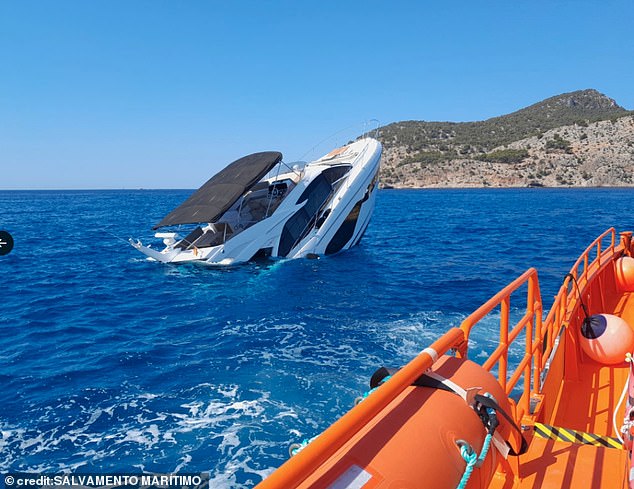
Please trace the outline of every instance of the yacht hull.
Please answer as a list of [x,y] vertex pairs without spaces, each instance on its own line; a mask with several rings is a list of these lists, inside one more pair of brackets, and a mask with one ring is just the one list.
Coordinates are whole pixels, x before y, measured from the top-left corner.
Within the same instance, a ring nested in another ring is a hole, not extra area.
[[[215,223],[209,223],[192,238],[182,238],[176,233],[157,233],[157,237],[164,237],[165,248],[159,251],[136,240],[130,240],[132,246],[152,260],[167,263],[200,262],[213,265],[228,265],[245,262],[259,256],[278,258],[295,258],[335,254],[358,244],[367,228],[374,209],[382,149],[381,143],[373,139],[366,138],[334,151],[306,165],[301,171],[264,179],[257,185],[249,190]],[[204,237],[214,234],[218,237],[223,229],[225,234],[209,245],[210,239]],[[259,219],[252,217],[263,212],[265,217]],[[274,193],[285,193],[281,199]],[[204,240],[208,245],[200,245]],[[272,202],[276,198],[281,202]]]

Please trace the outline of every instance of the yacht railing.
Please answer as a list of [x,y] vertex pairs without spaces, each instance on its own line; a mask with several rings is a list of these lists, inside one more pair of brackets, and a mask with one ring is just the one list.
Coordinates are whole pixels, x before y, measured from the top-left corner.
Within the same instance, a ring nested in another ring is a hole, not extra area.
[[[374,118],[367,121],[364,121],[363,126],[363,137],[369,137],[369,134],[372,130],[374,133],[373,138],[378,140],[380,125],[380,121]],[[367,130],[367,126],[368,126],[374,123],[377,126],[373,129]]]

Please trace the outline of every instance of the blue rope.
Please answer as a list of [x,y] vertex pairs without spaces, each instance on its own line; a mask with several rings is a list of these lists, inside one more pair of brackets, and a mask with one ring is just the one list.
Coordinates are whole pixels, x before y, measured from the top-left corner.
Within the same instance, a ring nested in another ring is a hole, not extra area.
[[491,443],[492,437],[492,433],[488,433],[485,438],[480,456],[478,458],[478,464],[481,465],[484,461],[488,453]]
[[[465,470],[457,488],[458,489],[465,489],[471,475],[475,467],[480,467],[486,458],[487,455],[490,448],[493,435],[493,431],[489,431],[486,436],[483,443],[480,455],[478,456],[469,444],[464,444],[460,445],[460,451],[461,455],[467,464]],[[495,411],[491,408],[487,408],[488,415],[495,415]]]
[[384,378],[378,386],[373,388],[368,391],[366,391],[359,399],[358,397],[359,402],[363,401],[365,399],[371,394],[388,380],[392,377],[389,375]]
[[294,456],[302,450],[310,443],[320,435],[317,435],[309,439],[305,439],[300,443],[292,445],[290,451],[291,456]]
[[460,446],[460,452],[463,458],[467,463],[465,470],[457,488],[458,489],[465,489],[474,468],[478,460],[478,456],[469,445],[465,444]]
[[[496,413],[494,409],[489,407],[490,408],[486,408],[487,413],[491,419],[495,420],[495,424],[490,428],[486,436],[482,446],[481,453],[478,459],[478,467],[482,465],[488,453],[492,439],[495,428],[497,428],[497,422]],[[487,397],[493,397],[487,393]]]

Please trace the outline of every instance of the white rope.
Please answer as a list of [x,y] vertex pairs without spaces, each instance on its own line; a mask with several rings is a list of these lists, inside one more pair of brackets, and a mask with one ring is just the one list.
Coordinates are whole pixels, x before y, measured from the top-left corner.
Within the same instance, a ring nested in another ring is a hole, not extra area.
[[628,352],[625,360],[629,365],[629,372],[628,379],[624,386],[622,393],[613,413],[613,426],[616,436],[621,443],[624,444],[624,440],[621,435],[622,430],[628,430],[631,423],[629,419],[629,413],[625,413],[624,417],[624,421],[621,429],[618,429],[617,424],[617,415],[619,411],[629,387],[629,382],[633,375],[633,370],[632,363],[633,361],[632,354]]

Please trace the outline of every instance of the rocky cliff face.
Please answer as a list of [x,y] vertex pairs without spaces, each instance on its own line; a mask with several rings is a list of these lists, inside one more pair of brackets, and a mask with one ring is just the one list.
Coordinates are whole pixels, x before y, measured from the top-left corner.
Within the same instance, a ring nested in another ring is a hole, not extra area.
[[381,175],[383,185],[398,188],[425,187],[515,187],[538,186],[559,187],[582,186],[634,186],[634,116],[611,100],[592,89],[554,97],[509,115],[474,123],[450,123],[410,122],[392,124],[381,129],[380,136],[385,147]]

